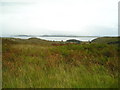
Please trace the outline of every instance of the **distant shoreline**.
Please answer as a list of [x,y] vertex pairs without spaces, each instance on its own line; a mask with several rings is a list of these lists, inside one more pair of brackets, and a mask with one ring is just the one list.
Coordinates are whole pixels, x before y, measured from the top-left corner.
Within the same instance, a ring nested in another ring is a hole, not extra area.
[[50,41],[65,41],[70,39],[74,39],[82,41],[90,41],[96,38],[99,38],[96,36],[13,36],[9,37],[2,37],[5,38],[15,38],[24,39],[35,38],[42,39]]
[[28,35],[22,35],[18,36],[19,35],[15,36],[5,36],[7,37],[4,36],[0,38],[14,38],[23,39],[36,38],[50,41],[66,41],[70,39],[75,39],[81,41],[85,41],[85,42],[87,41],[91,41],[97,38],[106,37],[120,37],[118,36],[53,36],[55,35],[50,36],[52,35],[48,36],[43,35],[45,36],[37,36],[33,35],[35,36],[30,35],[32,36]]
[[88,35],[84,36],[80,35],[82,36],[78,35],[1,35],[0,37],[119,37],[119,35],[110,35],[112,36],[104,35],[99,35],[97,36],[98,35],[95,36],[89,35],[87,36]]

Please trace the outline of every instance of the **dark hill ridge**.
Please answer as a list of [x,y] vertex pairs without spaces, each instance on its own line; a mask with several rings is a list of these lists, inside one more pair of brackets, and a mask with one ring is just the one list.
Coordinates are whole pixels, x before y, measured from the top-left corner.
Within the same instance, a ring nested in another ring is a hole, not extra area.
[[78,45],[81,41],[74,39],[70,39],[65,42],[70,43],[78,43]]

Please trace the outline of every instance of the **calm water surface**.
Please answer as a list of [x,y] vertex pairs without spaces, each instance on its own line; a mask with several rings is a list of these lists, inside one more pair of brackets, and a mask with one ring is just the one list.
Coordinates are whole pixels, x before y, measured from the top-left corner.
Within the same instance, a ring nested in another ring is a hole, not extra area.
[[[63,41],[61,40],[65,41],[70,39],[74,39],[82,41],[90,41],[98,37],[36,37],[38,38],[47,40],[52,41]],[[30,37],[15,37],[13,38],[18,38],[25,39],[32,38]]]

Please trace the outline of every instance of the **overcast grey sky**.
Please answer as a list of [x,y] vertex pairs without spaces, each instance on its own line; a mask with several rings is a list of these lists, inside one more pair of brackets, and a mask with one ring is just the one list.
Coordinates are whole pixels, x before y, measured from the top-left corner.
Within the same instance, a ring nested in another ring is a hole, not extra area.
[[118,1],[120,0],[0,0],[0,17],[3,17],[1,18],[0,19],[0,31],[1,29],[3,35],[23,34],[41,35],[45,34],[49,34],[76,35],[117,35],[118,33]]

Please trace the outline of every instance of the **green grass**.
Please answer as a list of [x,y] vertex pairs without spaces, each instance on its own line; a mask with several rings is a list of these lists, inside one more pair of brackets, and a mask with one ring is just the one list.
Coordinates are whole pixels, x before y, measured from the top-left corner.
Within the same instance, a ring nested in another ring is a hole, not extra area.
[[10,39],[3,39],[3,48],[2,46],[3,52],[3,61],[2,59],[3,67],[3,88],[117,88],[118,86],[118,58],[119,60],[118,51],[118,47],[115,45],[111,45],[98,43],[84,44],[76,44],[78,45],[73,44],[61,46],[53,46],[52,43],[57,43],[43,40],[35,39],[24,40],[18,39],[12,39],[8,38]]

